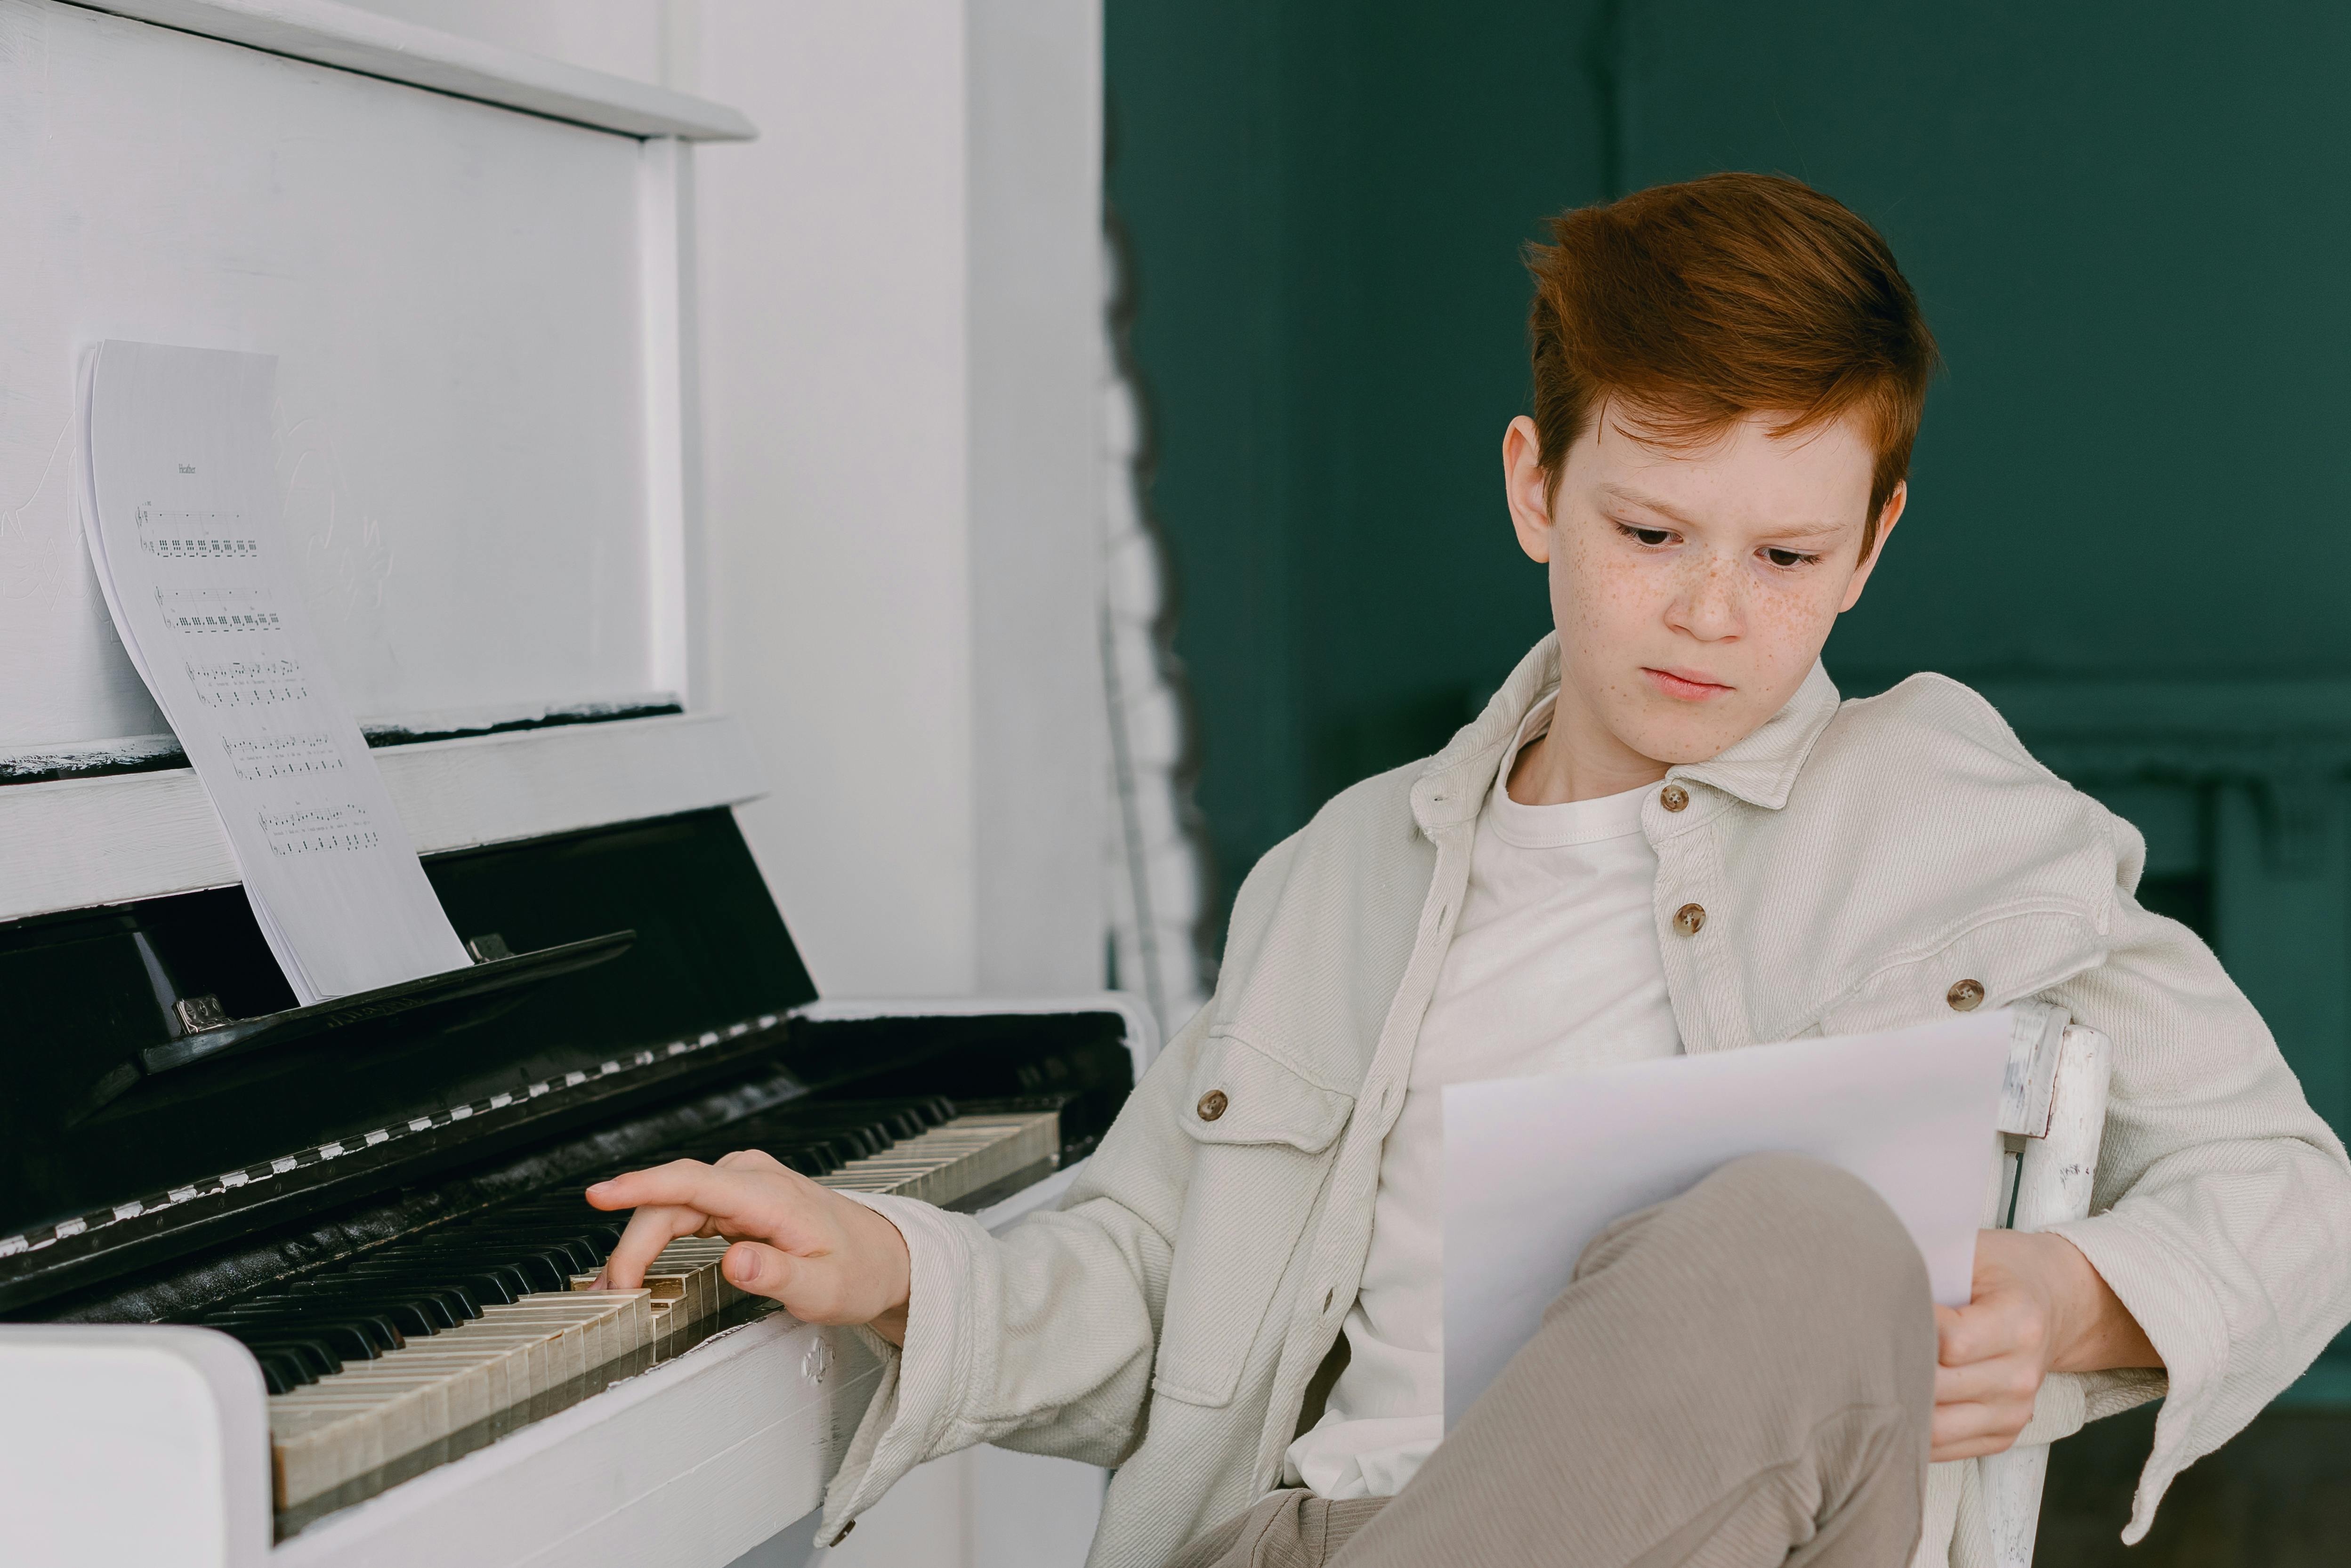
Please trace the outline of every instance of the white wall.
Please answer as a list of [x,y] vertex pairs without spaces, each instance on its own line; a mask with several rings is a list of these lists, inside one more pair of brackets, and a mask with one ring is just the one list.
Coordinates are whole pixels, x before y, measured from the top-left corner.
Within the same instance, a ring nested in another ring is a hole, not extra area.
[[[820,988],[829,994],[1044,993],[1093,990],[1102,981],[1106,746],[1098,625],[1101,545],[1100,0],[368,0],[373,9],[705,96],[744,110],[761,130],[758,141],[695,152],[696,333],[704,634],[694,701],[744,718],[762,752],[771,794],[739,816]],[[917,1470],[826,1561],[833,1567],[1050,1568],[1081,1561],[1100,1503],[1101,1471],[985,1449]],[[807,1559],[804,1534],[746,1559],[778,1568]]]
[[697,153],[705,513],[712,545],[716,702],[747,719],[763,748],[772,794],[740,817],[823,992],[937,995],[977,989],[980,918],[971,432],[971,350],[966,46],[960,5],[937,0],[875,0],[832,5],[720,0],[703,8],[701,92],[739,107],[762,128],[759,141]]

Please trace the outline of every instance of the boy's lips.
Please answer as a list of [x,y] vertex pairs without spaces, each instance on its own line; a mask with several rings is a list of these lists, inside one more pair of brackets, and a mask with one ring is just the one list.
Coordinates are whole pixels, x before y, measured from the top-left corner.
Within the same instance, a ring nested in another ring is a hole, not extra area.
[[1666,695],[1685,701],[1701,701],[1729,692],[1733,688],[1708,680],[1699,671],[1643,667],[1643,672]]

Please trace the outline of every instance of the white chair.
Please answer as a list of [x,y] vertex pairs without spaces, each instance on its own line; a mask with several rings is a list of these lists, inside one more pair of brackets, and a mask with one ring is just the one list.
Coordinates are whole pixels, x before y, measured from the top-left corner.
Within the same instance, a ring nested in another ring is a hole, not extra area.
[[[2088,1215],[2105,1114],[2110,1070],[2110,1042],[2099,1031],[2070,1023],[2063,1012],[2042,1003],[2018,1005],[2018,1033],[2001,1103],[2001,1128],[2006,1144],[2000,1227],[2027,1232]],[[2031,1568],[2049,1452],[2047,1444],[2033,1444],[1978,1459],[1977,1501],[1988,1527],[1998,1568]]]

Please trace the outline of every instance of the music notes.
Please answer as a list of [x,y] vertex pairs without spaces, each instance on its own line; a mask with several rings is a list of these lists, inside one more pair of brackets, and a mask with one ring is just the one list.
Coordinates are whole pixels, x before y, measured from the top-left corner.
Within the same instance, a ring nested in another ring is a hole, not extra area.
[[169,512],[141,505],[135,514],[141,551],[165,559],[242,560],[257,558],[260,549],[259,538],[246,518],[239,514]]
[[183,636],[214,636],[233,632],[274,632],[282,628],[281,620],[264,590],[225,591],[211,588],[156,589],[157,608],[164,625]]
[[222,746],[239,779],[250,783],[292,777],[310,777],[346,771],[341,753],[330,733],[277,734],[223,739]]
[[291,658],[250,659],[232,659],[206,662],[184,661],[184,669],[197,701],[214,709],[273,709],[307,701],[311,693],[302,664]]
[[326,855],[378,848],[381,841],[365,807],[353,803],[340,805],[306,807],[276,813],[264,810],[256,815],[275,856]]
[[236,854],[256,919],[300,1001],[310,1003],[460,967],[469,961],[434,893],[350,712],[339,700],[277,533],[278,498],[270,427],[276,361],[248,355],[110,341],[84,367],[85,444],[75,501],[116,628],[209,794]]

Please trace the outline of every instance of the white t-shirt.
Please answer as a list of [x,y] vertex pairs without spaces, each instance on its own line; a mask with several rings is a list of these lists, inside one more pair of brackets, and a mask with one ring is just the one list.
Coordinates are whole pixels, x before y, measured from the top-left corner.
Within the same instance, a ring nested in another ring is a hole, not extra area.
[[1284,1480],[1331,1499],[1395,1496],[1442,1438],[1442,1086],[1450,1083],[1573,1072],[1680,1054],[1652,911],[1657,857],[1640,829],[1640,813],[1656,785],[1599,799],[1533,807],[1510,800],[1505,784],[1519,749],[1549,727],[1551,700],[1531,712],[1505,757],[1479,820],[1463,908],[1420,1032],[1402,1110],[1384,1142],[1366,1263],[1357,1299],[1343,1325],[1352,1355],[1316,1427],[1290,1446]]

